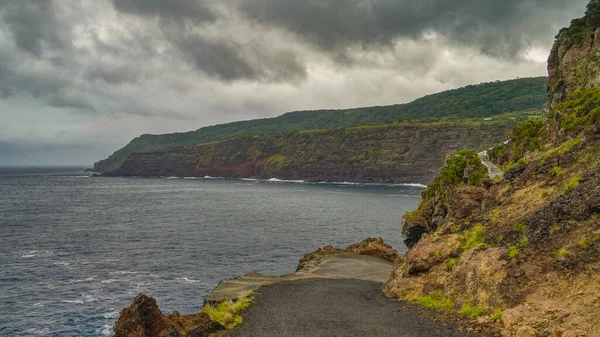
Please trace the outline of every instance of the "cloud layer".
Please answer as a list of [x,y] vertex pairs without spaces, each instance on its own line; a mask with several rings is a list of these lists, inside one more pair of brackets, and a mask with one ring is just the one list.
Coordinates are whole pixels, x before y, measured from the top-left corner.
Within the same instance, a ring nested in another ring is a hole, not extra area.
[[409,101],[422,95],[473,83],[545,74],[545,60],[556,32],[574,17],[582,15],[587,0],[450,0],[310,0],[306,1],[286,0],[115,0],[111,1],[75,0],[0,0],[0,164],[88,163],[106,156],[139,134],[185,131],[217,123],[271,116],[293,110],[390,104]]

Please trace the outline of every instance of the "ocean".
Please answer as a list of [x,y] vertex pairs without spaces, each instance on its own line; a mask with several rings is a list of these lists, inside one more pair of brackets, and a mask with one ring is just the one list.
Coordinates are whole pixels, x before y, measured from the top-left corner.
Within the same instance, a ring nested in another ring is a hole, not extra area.
[[138,292],[155,298],[164,313],[176,310],[185,315],[199,311],[206,295],[222,280],[255,271],[266,274],[278,275],[294,272],[301,255],[328,244],[343,247],[370,237],[380,236],[400,252],[407,250],[401,239],[400,221],[403,212],[417,208],[421,189],[417,186],[373,186],[344,183],[312,184],[297,182],[176,178],[93,178],[80,167],[57,167],[53,168],[0,168],[0,336],[109,336],[121,309],[129,305]]

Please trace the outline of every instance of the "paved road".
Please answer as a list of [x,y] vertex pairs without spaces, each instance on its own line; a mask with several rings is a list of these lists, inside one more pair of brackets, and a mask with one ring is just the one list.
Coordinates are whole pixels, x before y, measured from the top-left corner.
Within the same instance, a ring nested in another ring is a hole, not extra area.
[[327,337],[342,336],[355,337],[366,336],[383,337],[387,336],[402,337],[463,337],[467,335],[426,318],[402,309],[396,300],[385,298],[381,293],[381,283],[371,281],[351,279],[321,279],[317,278],[282,282],[259,289],[255,302],[247,311],[242,325],[232,332],[233,336],[242,337]]

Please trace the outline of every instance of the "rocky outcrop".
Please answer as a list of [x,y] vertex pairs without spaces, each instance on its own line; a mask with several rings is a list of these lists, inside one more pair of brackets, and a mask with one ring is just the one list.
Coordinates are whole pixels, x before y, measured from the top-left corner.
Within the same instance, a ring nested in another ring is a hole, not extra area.
[[113,329],[115,333],[115,337],[202,337],[207,336],[211,333],[224,328],[217,323],[212,321],[208,315],[202,312],[194,315],[190,315],[182,316],[176,311],[171,314],[166,316],[160,311],[156,302],[153,298],[140,294],[135,299],[129,307],[122,310],[120,314],[117,322]]
[[297,271],[305,269],[308,264],[316,260],[320,260],[322,256],[340,253],[349,253],[377,257],[393,263],[398,257],[398,253],[390,246],[384,243],[382,237],[370,238],[364,240],[359,243],[351,245],[343,249],[334,247],[329,245],[318,249],[314,252],[306,254],[302,257],[298,264]]

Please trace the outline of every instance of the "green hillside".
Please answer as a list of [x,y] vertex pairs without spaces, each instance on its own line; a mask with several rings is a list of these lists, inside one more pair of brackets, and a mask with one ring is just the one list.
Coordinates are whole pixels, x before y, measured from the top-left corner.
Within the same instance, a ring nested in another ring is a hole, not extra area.
[[153,151],[171,147],[193,145],[243,136],[268,135],[279,135],[293,131],[327,129],[334,129],[352,126],[375,124],[408,123],[414,122],[425,123],[444,121],[450,122],[457,121],[466,122],[483,118],[503,115],[506,119],[506,113],[540,108],[546,99],[546,77],[538,77],[494,82],[469,86],[423,97],[410,103],[387,106],[369,107],[339,110],[324,110],[292,112],[273,118],[237,122],[206,127],[191,132],[156,135],[146,134],[136,138],[108,158],[94,164],[95,171],[105,172],[115,169],[132,153]]

